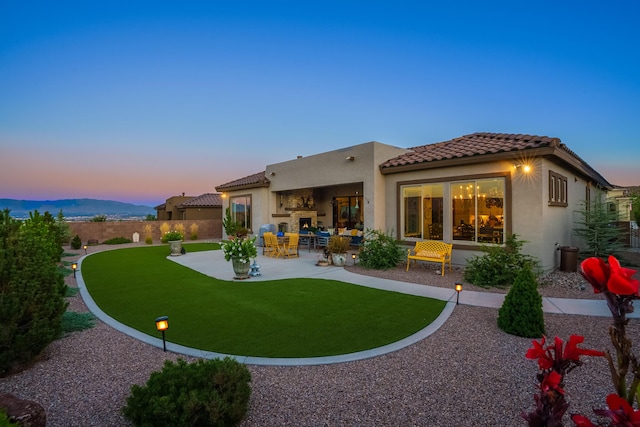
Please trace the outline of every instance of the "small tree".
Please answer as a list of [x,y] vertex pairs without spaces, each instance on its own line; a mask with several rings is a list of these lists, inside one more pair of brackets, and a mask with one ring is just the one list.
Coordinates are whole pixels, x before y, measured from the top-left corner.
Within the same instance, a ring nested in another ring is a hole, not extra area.
[[21,222],[10,217],[8,209],[0,212],[0,323],[3,331],[0,335],[0,376],[21,364],[30,362],[44,350],[46,346],[60,335],[62,318],[67,306],[65,301],[66,287],[63,277],[57,269],[62,249],[55,231],[55,222],[51,215],[40,215],[37,211],[31,214],[29,219]]
[[228,206],[225,211],[225,216],[223,219],[223,227],[227,236],[233,236],[237,235],[239,231],[242,227],[241,224],[234,220],[231,214],[231,210]]
[[544,317],[542,307],[542,298],[537,289],[537,283],[536,278],[529,265],[525,265],[520,271],[506,297],[498,314],[498,325],[501,329],[510,334],[523,337],[536,338],[542,337],[545,332],[544,323]]
[[71,240],[70,245],[72,249],[77,250],[81,248],[82,244],[81,238],[76,234]]
[[573,233],[583,239],[586,248],[581,248],[581,254],[587,257],[593,256],[600,257],[617,254],[622,247],[621,239],[623,231],[616,223],[619,215],[615,212],[609,211],[608,207],[603,198],[602,194],[598,192],[596,196],[592,198],[591,202],[583,201],[579,212],[580,218],[576,223],[579,225],[573,229]]

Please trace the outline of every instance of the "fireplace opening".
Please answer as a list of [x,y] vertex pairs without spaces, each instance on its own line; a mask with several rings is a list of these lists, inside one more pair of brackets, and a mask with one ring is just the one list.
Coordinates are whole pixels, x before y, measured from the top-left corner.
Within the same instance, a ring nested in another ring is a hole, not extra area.
[[312,219],[310,218],[299,218],[299,230],[304,231],[302,230],[307,230],[311,227],[312,221]]

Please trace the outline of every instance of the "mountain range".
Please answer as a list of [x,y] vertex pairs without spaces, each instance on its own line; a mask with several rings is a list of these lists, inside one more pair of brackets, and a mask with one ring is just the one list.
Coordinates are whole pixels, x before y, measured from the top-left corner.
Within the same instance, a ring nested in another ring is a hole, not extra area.
[[10,209],[10,215],[15,218],[25,218],[29,216],[29,213],[36,210],[41,213],[48,212],[55,216],[62,210],[63,215],[68,219],[74,217],[93,217],[97,215],[106,215],[108,219],[118,219],[144,217],[150,214],[155,216],[156,212],[152,207],[115,201],[94,199],[71,199],[39,201],[7,199],[0,199],[0,210]]

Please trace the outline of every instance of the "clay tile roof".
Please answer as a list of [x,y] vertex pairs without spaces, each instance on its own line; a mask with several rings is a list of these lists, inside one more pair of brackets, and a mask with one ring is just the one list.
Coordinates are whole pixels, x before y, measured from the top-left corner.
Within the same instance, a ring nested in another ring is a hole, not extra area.
[[412,152],[401,155],[384,162],[380,167],[382,169],[421,163],[432,162],[443,160],[507,152],[511,152],[544,147],[555,147],[564,146],[558,138],[520,134],[486,133],[474,133],[447,141],[432,144],[409,148]]
[[222,198],[220,194],[216,193],[206,193],[199,196],[193,198],[176,206],[178,208],[208,207],[222,207]]
[[215,187],[217,191],[226,191],[243,188],[262,187],[267,186],[271,183],[266,177],[264,171],[258,173],[241,178]]

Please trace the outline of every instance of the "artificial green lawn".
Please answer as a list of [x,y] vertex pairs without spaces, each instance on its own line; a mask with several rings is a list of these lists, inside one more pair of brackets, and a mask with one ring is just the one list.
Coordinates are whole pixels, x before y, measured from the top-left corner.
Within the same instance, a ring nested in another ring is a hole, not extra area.
[[[226,281],[214,279],[166,259],[169,252],[168,246],[152,246],[105,251],[91,255],[82,261],[82,276],[93,299],[103,311],[120,322],[153,336],[160,336],[155,327],[155,317],[169,315],[169,329],[166,333],[167,341],[204,350],[228,354],[267,357],[307,357],[343,354],[374,348],[400,340],[427,326],[440,314],[445,305],[443,301],[374,289],[331,280],[301,278],[267,281]],[[220,248],[217,244],[186,244],[187,253]]]

